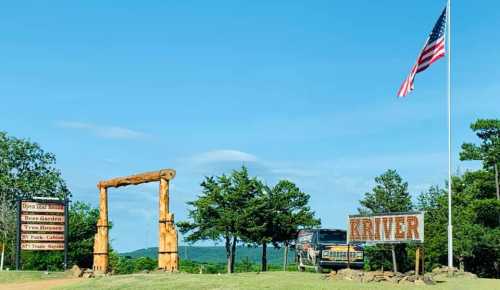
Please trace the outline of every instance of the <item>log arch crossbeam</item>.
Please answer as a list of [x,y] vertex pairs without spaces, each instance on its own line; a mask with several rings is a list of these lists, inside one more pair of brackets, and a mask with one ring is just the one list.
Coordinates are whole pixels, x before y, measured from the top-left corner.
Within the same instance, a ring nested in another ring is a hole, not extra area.
[[143,173],[124,177],[120,177],[107,180],[103,181],[100,181],[97,185],[98,188],[116,188],[131,185],[137,185],[150,182],[154,182],[159,181],[162,179],[169,181],[175,177],[176,172],[171,169],[162,169],[162,170]]
[[102,181],[97,184],[100,196],[99,213],[99,219],[97,223],[97,231],[94,242],[94,262],[93,269],[97,272],[106,273],[109,269],[109,243],[108,200],[108,196],[107,189],[159,181],[159,236],[158,259],[158,268],[167,271],[178,271],[178,250],[177,233],[175,227],[173,214],[169,212],[169,183],[175,176],[176,172],[172,169],[162,169],[162,170],[143,173],[124,177],[120,177]]

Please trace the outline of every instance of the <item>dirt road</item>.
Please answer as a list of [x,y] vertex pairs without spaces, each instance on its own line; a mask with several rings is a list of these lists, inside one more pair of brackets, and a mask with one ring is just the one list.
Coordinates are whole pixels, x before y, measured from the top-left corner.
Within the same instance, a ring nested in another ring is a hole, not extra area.
[[0,284],[0,290],[46,290],[51,289],[54,287],[65,285],[77,282],[82,279],[74,278],[66,278],[62,279],[55,279],[36,281],[24,282],[16,283]]

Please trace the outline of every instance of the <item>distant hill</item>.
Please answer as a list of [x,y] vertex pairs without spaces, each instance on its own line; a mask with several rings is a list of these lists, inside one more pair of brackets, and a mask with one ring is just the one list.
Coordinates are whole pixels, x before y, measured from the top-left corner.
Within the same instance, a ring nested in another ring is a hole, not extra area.
[[[225,248],[221,246],[204,247],[198,246],[179,246],[179,259],[190,260],[198,262],[225,263],[226,261],[226,255]],[[237,247],[236,254],[236,261],[238,262],[247,259],[254,263],[261,263],[261,253],[262,249],[259,247],[255,248],[249,247]],[[155,259],[157,258],[157,247],[152,247],[119,254],[122,256],[130,256],[131,258],[148,257]],[[268,264],[277,265],[281,265],[283,262],[284,249],[276,249],[272,247],[268,247],[267,256],[268,260]],[[290,249],[289,254],[289,263],[293,263],[295,254],[294,250]]]

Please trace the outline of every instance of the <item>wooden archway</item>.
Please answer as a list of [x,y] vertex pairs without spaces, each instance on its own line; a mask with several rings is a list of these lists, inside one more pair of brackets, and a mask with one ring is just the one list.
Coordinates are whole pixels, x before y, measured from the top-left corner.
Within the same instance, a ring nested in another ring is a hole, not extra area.
[[159,181],[159,236],[158,259],[158,268],[167,271],[177,271],[179,263],[178,256],[178,248],[177,233],[175,227],[173,214],[169,212],[169,183],[175,176],[175,170],[169,169],[164,169],[157,171],[144,173],[125,177],[121,177],[99,182],[97,186],[99,190],[99,218],[97,224],[97,234],[95,235],[94,246],[93,268],[94,272],[105,273],[109,271],[109,241],[108,202],[107,189],[139,184]]

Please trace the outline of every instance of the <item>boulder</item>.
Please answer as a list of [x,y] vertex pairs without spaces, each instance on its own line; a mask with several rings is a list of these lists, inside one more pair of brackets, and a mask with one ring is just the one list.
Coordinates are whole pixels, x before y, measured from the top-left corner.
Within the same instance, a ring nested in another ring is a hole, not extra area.
[[365,271],[349,269],[344,269],[336,271],[338,272],[333,271],[324,277],[327,279],[345,280],[352,281],[367,283],[376,282],[382,282],[387,281],[396,284],[409,284],[407,285],[419,284],[421,285],[426,284],[428,285],[435,284],[433,277],[436,274],[427,273],[421,276],[416,276],[414,272],[410,271],[404,274],[403,273],[386,271]]
[[424,283],[427,285],[432,285],[436,284],[436,283],[430,274],[424,274],[422,280],[423,278]]
[[94,271],[90,269],[86,269],[85,271],[84,269],[82,276],[80,277],[87,278],[94,278],[95,276]]
[[354,281],[361,282],[363,277],[363,271],[359,270],[349,269],[342,269],[338,271],[337,272],[336,277],[337,275],[338,279]]
[[414,281],[414,284],[417,285],[426,285],[424,281],[420,279],[418,279]]
[[69,271],[73,277],[77,278],[82,276],[83,272],[83,271],[79,266],[75,265],[74,265],[73,266]]
[[477,279],[478,277],[476,274],[468,272],[464,272],[464,277],[472,279]]

